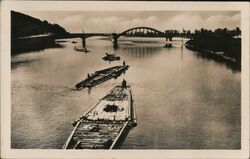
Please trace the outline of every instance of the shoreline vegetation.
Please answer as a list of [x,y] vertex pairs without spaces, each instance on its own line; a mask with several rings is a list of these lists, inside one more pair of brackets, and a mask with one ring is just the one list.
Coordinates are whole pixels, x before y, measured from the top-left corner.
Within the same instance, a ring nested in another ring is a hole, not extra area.
[[57,45],[53,37],[56,36],[65,36],[69,34],[65,29],[57,24],[52,24],[46,21],[47,20],[42,21],[33,17],[18,12],[12,11],[11,12],[11,55],[14,55],[25,52],[36,51],[42,50],[48,48],[63,47],[58,44]]
[[187,48],[194,51],[198,51],[201,55],[202,56],[204,56],[215,59],[217,61],[223,62],[227,64],[227,65],[231,65],[235,70],[240,70],[241,68],[241,37],[240,39],[241,32],[239,28],[237,28],[234,30],[221,29],[219,28],[214,31],[202,29],[200,30],[196,30],[193,36],[193,38],[185,43],[186,48]]

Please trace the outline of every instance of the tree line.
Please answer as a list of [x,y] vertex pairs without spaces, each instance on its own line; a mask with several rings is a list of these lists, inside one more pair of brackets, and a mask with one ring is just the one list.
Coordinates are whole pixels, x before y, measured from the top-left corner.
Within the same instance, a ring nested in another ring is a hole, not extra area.
[[15,39],[17,38],[30,36],[34,35],[38,35],[45,34],[54,35],[58,36],[68,34],[68,32],[62,27],[57,24],[52,24],[46,21],[47,20],[42,21],[39,19],[14,11],[11,11],[11,37]]
[[192,36],[191,35],[191,40],[187,41],[187,43],[186,44],[198,50],[209,50],[213,52],[219,52],[223,53],[224,56],[232,58],[236,60],[239,65],[240,65],[241,61],[241,31],[238,26],[236,29],[230,30],[226,28],[222,29],[220,28],[213,30],[215,31],[205,29],[203,28],[199,30],[195,30]]
[[183,36],[189,38],[198,38],[206,36],[206,37],[209,36],[232,37],[233,37],[237,38],[241,36],[241,31],[239,27],[235,27],[237,28],[230,30],[226,28],[218,28],[213,31],[208,29],[202,28],[200,30],[196,29],[192,32],[191,30],[185,30],[183,29],[182,31],[176,30],[166,30],[165,33],[167,34],[171,34],[173,36]]

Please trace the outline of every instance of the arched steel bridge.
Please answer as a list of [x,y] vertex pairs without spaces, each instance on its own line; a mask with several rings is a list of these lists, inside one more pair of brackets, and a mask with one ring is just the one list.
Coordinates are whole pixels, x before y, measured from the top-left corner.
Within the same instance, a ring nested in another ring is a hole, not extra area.
[[125,31],[117,35],[120,37],[120,36],[133,37],[164,37],[165,39],[166,35],[165,33],[153,28],[147,27],[134,27],[136,28],[132,28]]
[[118,45],[118,38],[122,36],[127,37],[141,37],[160,38],[164,38],[171,41],[173,37],[180,36],[180,34],[176,32],[170,31],[168,31],[162,32],[156,29],[149,27],[133,27],[135,28],[131,28],[120,33],[81,33],[71,33],[66,36],[62,37],[56,37],[59,38],[80,38],[83,40],[82,43],[84,48],[86,44],[86,39],[92,37],[96,36],[100,36],[111,37],[113,40],[114,47]]
[[177,36],[177,34],[169,32],[168,31],[162,32],[156,29],[148,27],[133,27],[135,28],[131,28],[120,33],[73,33],[69,34],[68,38],[87,38],[95,36],[104,36],[113,37],[111,36],[116,35],[117,37],[118,38],[122,36],[129,37],[160,37],[167,38],[175,36]]

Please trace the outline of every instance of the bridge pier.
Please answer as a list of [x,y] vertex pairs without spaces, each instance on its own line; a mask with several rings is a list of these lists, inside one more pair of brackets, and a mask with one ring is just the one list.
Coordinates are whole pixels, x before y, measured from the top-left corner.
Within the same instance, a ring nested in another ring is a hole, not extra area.
[[86,38],[82,38],[82,47],[85,48],[86,46]]
[[85,48],[86,46],[86,36],[84,32],[84,29],[81,37],[82,41],[82,47]]
[[114,49],[118,48],[118,37],[117,33],[114,33],[112,34],[113,38],[113,47]]

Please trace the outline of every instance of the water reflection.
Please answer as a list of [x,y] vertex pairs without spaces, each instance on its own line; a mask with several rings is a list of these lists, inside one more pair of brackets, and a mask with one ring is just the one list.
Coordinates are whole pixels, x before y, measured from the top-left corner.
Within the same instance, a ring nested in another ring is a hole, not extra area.
[[236,63],[229,60],[226,60],[216,55],[215,55],[208,53],[202,52],[198,52],[193,55],[197,56],[199,58],[205,59],[209,61],[215,61],[219,64],[224,65],[228,68],[232,70],[234,72],[240,72],[241,70],[241,66],[240,66]]
[[170,43],[166,43],[164,47],[167,48],[172,48],[174,46]]
[[181,61],[183,61],[183,45],[181,45]]
[[143,46],[134,46],[130,47],[120,47],[120,50],[126,52],[128,55],[129,56],[133,58],[140,59],[149,58],[155,55],[161,51],[162,49],[162,48],[155,46],[157,47]]

